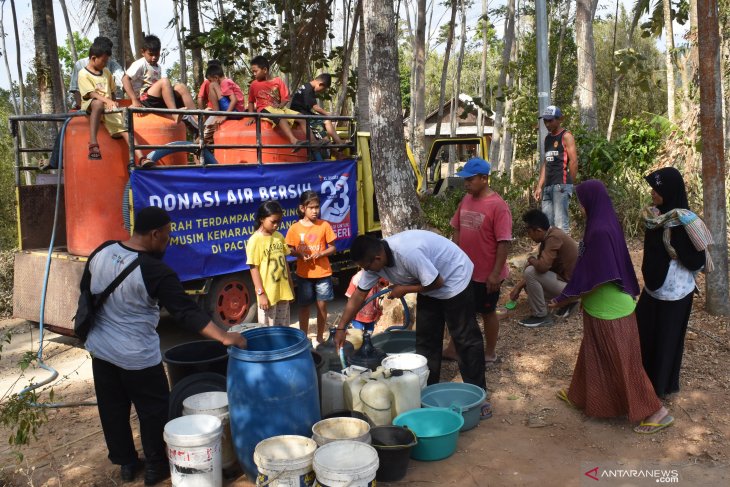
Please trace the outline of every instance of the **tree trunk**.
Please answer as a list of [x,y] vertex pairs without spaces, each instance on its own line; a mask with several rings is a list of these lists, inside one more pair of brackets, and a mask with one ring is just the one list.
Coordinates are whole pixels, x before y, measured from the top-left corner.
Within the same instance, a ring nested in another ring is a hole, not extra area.
[[122,27],[121,25],[122,33],[122,37],[121,35],[124,55],[124,59],[119,61],[127,68],[135,59],[135,54],[131,45],[130,24],[130,19],[131,9],[130,0],[123,0],[122,5]]
[[665,63],[667,86],[667,112],[669,120],[674,123],[676,121],[675,102],[675,79],[673,59],[672,59],[674,48],[673,26],[671,16],[671,0],[663,0],[664,27],[665,37]]
[[360,20],[358,38],[358,66],[357,70],[358,74],[357,104],[358,110],[357,118],[360,131],[371,132],[370,117],[369,90],[369,75],[366,60],[366,47],[365,24],[363,14],[363,6],[361,1],[360,8]]
[[[460,41],[459,51],[457,57],[457,68],[454,77],[453,86],[454,86],[451,106],[450,119],[450,137],[456,137],[458,125],[457,116],[461,99],[461,78],[465,51],[466,37],[466,11],[465,0],[460,0]],[[454,176],[455,172],[455,164],[458,159],[457,148],[454,144],[449,147],[449,161],[447,173],[448,177]]]
[[620,75],[614,80],[613,89],[613,97],[612,106],[607,129],[607,133],[606,137],[609,142],[612,137],[613,126],[614,126],[618,103],[619,92],[620,84],[624,77],[624,75]]
[[5,40],[6,36],[4,28],[4,0],[0,2],[0,43],[2,47],[2,55],[6,70],[10,91],[10,95],[9,97],[12,103],[15,115],[19,115],[20,113],[18,102],[13,93],[13,80],[12,73],[10,69],[8,53]]
[[[488,22],[488,0],[482,0],[482,7],[481,18],[482,26],[481,33],[483,42],[482,47],[480,69],[479,94],[482,106],[486,103],[487,64],[488,62],[488,45],[487,40],[489,23]],[[481,138],[484,134],[484,109],[479,105],[477,112],[477,133]]]
[[182,0],[176,0],[173,2],[175,30],[178,43],[180,70],[180,79],[182,84],[187,85],[187,63],[182,31],[184,26],[182,21],[183,9]]
[[412,146],[415,132],[415,112],[414,105],[416,96],[414,92],[416,84],[415,79],[415,69],[416,57],[415,53],[416,49],[415,44],[415,36],[410,17],[410,2],[407,0],[404,6],[406,17],[406,24],[408,31],[408,39],[412,48],[411,65],[409,84],[409,92],[410,96],[409,113],[408,121],[405,122],[408,130],[407,140]]
[[120,29],[121,25],[119,13],[117,9],[116,0],[97,0],[97,15],[99,35],[109,38],[113,44],[113,49],[112,58],[116,60],[121,64],[124,61],[123,48],[120,37]]
[[454,34],[454,28],[457,10],[457,0],[451,0],[451,15],[449,24],[449,29],[444,52],[444,58],[441,77],[440,86],[438,116],[435,129],[435,138],[438,138],[440,134],[441,124],[443,116],[446,86],[446,81],[451,50]]
[[411,141],[416,162],[421,169],[422,174],[425,174],[426,166],[425,131],[425,73],[426,55],[425,48],[426,36],[425,32],[426,26],[426,0],[417,0],[418,8],[414,44],[414,88],[412,92],[414,99],[412,104],[414,115],[414,126],[413,139]]
[[723,13],[720,18],[722,66],[723,79],[721,81],[722,91],[722,95],[724,103],[725,151],[726,160],[730,154],[730,12],[730,0],[720,0],[719,5],[719,11]]
[[560,26],[560,31],[559,40],[556,52],[555,65],[551,88],[551,99],[555,104],[557,89],[559,82],[561,71],[562,58],[565,35],[570,14],[570,0],[565,0],[564,14],[563,15]]
[[145,19],[146,23],[146,29],[147,27],[146,34],[148,35],[151,33],[149,19],[149,12],[147,2],[147,0],[144,0]]
[[131,0],[131,17],[132,35],[134,44],[133,49],[133,56],[129,62],[133,62],[140,53],[142,44],[143,44],[144,32],[142,28],[142,17],[140,0]]
[[576,93],[576,98],[581,123],[588,131],[597,131],[598,127],[597,114],[597,104],[595,72],[595,53],[593,31],[593,23],[598,0],[576,0],[576,43],[578,47],[577,52],[577,65],[578,69]]
[[699,58],[705,60],[699,73],[700,79],[700,123],[702,135],[702,168],[704,219],[712,234],[715,244],[709,248],[716,269],[706,275],[706,310],[713,315],[730,315],[730,300],[728,282],[728,250],[727,237],[724,151],[722,134],[720,52],[717,0],[698,0],[698,28],[702,33],[698,40]]
[[[7,50],[5,46],[5,35],[4,30],[0,33],[2,40],[3,56],[5,60],[12,99],[16,114],[25,115],[25,94],[23,80],[21,61],[21,51],[16,48],[16,54],[18,74],[20,80],[18,84],[19,90],[19,94],[17,102],[13,92],[13,83],[7,56]],[[14,0],[10,0],[16,46],[20,45],[17,24],[17,18]],[[21,146],[26,147],[26,131],[25,124],[20,123],[19,126]],[[31,184],[31,171],[23,171],[23,176],[26,186]],[[21,157],[23,166],[29,166],[29,153],[22,153]],[[4,28],[4,22],[0,17],[0,28]],[[4,7],[4,1],[2,6]]]
[[356,6],[348,43],[347,43],[343,59],[342,74],[340,82],[340,90],[336,106],[334,112],[337,115],[342,115],[344,106],[347,99],[347,95],[352,54],[355,42],[355,36],[360,30],[360,18],[362,9],[361,6],[361,0],[358,0]]
[[497,88],[492,138],[490,146],[490,159],[496,171],[501,171],[500,162],[500,139],[502,127],[502,119],[504,112],[504,88],[510,59],[512,55],[512,46],[515,35],[514,21],[515,23],[515,0],[509,0],[507,7],[507,16],[505,24],[504,41],[501,66],[500,71]]
[[71,27],[65,0],[60,0],[60,4],[62,8],[67,34],[69,47],[74,65],[78,60],[78,56],[72,29]]
[[[193,81],[196,88],[202,84],[204,79],[204,74],[202,54],[202,50],[199,48],[195,48],[191,50],[193,77]],[[188,0],[188,9],[189,27],[190,35],[193,36],[200,34],[199,14],[198,11],[199,7],[198,0]]]
[[52,4],[50,0],[32,0],[33,23],[35,50],[34,65],[38,82],[40,103],[42,113],[54,113],[64,111],[63,96],[63,87],[60,83],[60,75],[53,17]]
[[402,104],[398,71],[394,66],[398,66],[397,24],[392,2],[388,0],[363,0],[363,12],[367,69],[371,75],[368,85],[369,108],[372,115],[371,138],[370,142],[374,182],[383,235],[389,236],[407,229],[418,228],[422,223],[422,212],[415,191],[415,178],[407,159],[402,129],[403,123],[401,108]]
[[[512,168],[513,152],[513,141],[510,120],[513,110],[513,97],[507,99],[505,106],[505,114],[503,119],[504,135],[503,147],[501,159],[504,173],[510,174],[510,181],[513,181],[513,172]],[[516,63],[518,50],[516,45],[513,41],[510,59],[510,63]],[[507,83],[508,91],[511,92],[514,84],[515,73],[509,72]]]

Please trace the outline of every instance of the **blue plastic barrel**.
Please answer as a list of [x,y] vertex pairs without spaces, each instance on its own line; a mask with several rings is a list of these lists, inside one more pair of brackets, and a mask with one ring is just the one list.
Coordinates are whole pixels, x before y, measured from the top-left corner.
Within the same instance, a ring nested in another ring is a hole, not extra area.
[[247,350],[230,347],[227,380],[227,387],[232,438],[238,459],[249,479],[255,479],[259,473],[252,457],[256,446],[261,440],[280,435],[311,436],[311,427],[321,419],[316,371],[311,352],[311,343],[303,332],[297,329],[282,327],[263,327],[242,332],[248,343]]

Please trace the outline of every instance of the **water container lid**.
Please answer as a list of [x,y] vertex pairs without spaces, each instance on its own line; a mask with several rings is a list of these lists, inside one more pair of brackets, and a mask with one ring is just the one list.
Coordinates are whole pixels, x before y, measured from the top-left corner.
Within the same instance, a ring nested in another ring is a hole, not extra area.
[[391,376],[399,377],[403,375],[404,371],[400,369],[392,369],[390,370]]

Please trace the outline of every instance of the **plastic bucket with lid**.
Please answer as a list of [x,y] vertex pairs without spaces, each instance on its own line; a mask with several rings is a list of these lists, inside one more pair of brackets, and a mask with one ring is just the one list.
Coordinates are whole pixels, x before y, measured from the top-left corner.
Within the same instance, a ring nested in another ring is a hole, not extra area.
[[453,454],[456,450],[459,432],[464,423],[464,419],[459,413],[447,408],[428,408],[424,409],[417,409],[406,412],[396,417],[393,421],[393,425],[400,426],[406,426],[416,434],[419,443],[411,451],[411,458],[423,461],[433,461],[447,458]]
[[452,407],[460,411],[464,419],[464,424],[460,431],[466,431],[475,427],[479,424],[480,420],[481,406],[486,399],[486,394],[485,390],[478,386],[466,383],[439,383],[428,386],[422,391],[421,398],[423,408],[444,407],[448,408]]
[[215,340],[199,340],[178,345],[166,350],[163,355],[163,360],[166,365],[171,387],[173,387],[182,379],[193,374],[205,372],[217,373],[225,376],[227,372],[228,358],[227,347]]
[[372,445],[378,452],[379,460],[379,466],[376,476],[376,480],[382,482],[393,482],[398,481],[404,478],[407,472],[411,450],[417,443],[417,439],[415,434],[407,428],[396,426],[378,426],[371,429]]
[[280,435],[259,442],[254,451],[254,460],[259,473],[256,479],[256,486],[285,487],[311,486],[314,481],[314,474],[312,464],[314,453],[318,445],[311,439],[302,436],[290,435]]
[[426,357],[415,353],[398,353],[386,357],[382,362],[382,366],[387,369],[397,369],[410,371],[416,374],[419,378],[421,389],[425,389],[428,379],[429,371]]
[[222,428],[221,446],[222,468],[229,468],[235,465],[237,460],[233,447],[231,434],[227,393],[223,392],[205,392],[188,397],[183,402],[183,415],[204,414],[214,416],[221,420],[223,429]]
[[334,441],[343,440],[349,440],[362,442],[370,444],[371,440],[370,433],[370,425],[365,421],[355,418],[340,417],[336,418],[325,419],[316,423],[312,428],[312,439],[320,446]]
[[176,487],[220,487],[222,483],[221,444],[222,424],[220,419],[209,415],[188,415],[171,420],[165,425],[163,436],[167,445],[166,449],[170,465],[172,485]]
[[314,454],[313,465],[316,476],[316,486],[327,487],[374,487],[375,479],[379,464],[378,453],[372,446],[359,442],[346,440],[329,443],[318,448]]

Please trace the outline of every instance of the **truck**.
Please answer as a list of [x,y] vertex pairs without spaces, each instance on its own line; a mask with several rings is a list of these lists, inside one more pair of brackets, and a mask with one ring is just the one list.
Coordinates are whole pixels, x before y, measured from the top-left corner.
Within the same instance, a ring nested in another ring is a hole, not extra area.
[[[329,160],[321,144],[310,143],[300,153],[266,121],[275,115],[246,114],[246,118],[229,119],[219,127],[212,146],[202,139],[187,142],[184,127],[169,119],[183,111],[126,108],[127,124],[133,136],[129,147],[109,137],[103,127],[99,132],[102,161],[92,161],[87,158],[88,122],[80,113],[13,116],[9,119],[14,139],[18,242],[14,265],[13,316],[40,323],[59,334],[72,335],[81,275],[90,251],[106,240],[126,240],[133,225],[134,208],[155,205],[165,208],[172,217],[171,241],[164,259],[178,273],[187,292],[207,310],[216,324],[224,328],[256,319],[256,297],[245,259],[245,243],[253,228],[253,215],[260,201],[278,199],[285,211],[282,233],[297,219],[296,210],[299,194],[308,188],[321,193],[322,217],[330,222],[337,235],[337,253],[330,258],[336,276],[346,286],[354,269],[347,255],[350,243],[357,235],[380,233],[368,133],[358,131],[352,117],[328,117],[343,127],[350,142],[336,149],[346,154],[345,160]],[[54,124],[60,128],[54,154],[52,147],[24,147],[20,141],[20,124]],[[438,150],[450,145],[474,148],[465,152],[484,156],[488,148],[488,138],[438,139],[430,151],[428,168],[436,169]],[[22,165],[23,154],[50,153],[51,167],[58,167],[52,174],[37,165]],[[134,164],[134,150],[150,151],[158,166],[139,170]],[[423,178],[409,150],[410,163],[421,191],[438,184],[439,177]],[[188,110],[203,128],[205,116],[230,113]],[[309,128],[300,138],[312,140]],[[301,114],[293,118],[322,119]]]

